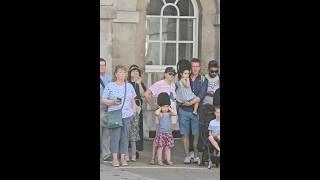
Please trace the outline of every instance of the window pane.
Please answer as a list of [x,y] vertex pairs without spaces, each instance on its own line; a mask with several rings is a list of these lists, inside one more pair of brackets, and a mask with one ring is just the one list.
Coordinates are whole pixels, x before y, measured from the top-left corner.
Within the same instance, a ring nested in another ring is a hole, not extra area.
[[176,40],[176,25],[177,19],[169,18],[163,18],[162,21],[162,40]]
[[170,6],[165,7],[163,13],[164,16],[177,16],[177,11],[175,7],[170,5]]
[[162,61],[163,65],[175,65],[176,63],[176,43],[163,43],[162,48]]
[[163,4],[162,0],[149,0],[150,2],[147,8],[147,15],[160,15],[161,13],[161,9],[163,5]]
[[180,43],[179,46],[179,60],[183,59],[190,60],[193,58],[193,44],[191,43]]
[[146,42],[146,55],[145,62],[146,60],[145,64],[148,65],[160,65],[160,60],[159,62],[160,56],[160,43],[152,42]]
[[193,21],[195,20],[191,19],[180,19],[179,26],[180,24],[179,29],[180,32],[179,36],[179,40],[185,40],[192,41],[193,39]]
[[148,18],[147,21],[147,40],[149,37],[149,40],[160,40],[160,18]]
[[193,6],[191,0],[179,0],[179,3],[178,1],[177,5],[180,11],[180,16],[192,16],[194,15]]

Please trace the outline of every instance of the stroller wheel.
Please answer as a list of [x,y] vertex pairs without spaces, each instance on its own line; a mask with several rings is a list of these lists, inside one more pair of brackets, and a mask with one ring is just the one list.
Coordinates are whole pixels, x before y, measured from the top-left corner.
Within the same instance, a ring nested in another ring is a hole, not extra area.
[[212,167],[212,161],[209,161],[208,164],[208,169],[211,169]]

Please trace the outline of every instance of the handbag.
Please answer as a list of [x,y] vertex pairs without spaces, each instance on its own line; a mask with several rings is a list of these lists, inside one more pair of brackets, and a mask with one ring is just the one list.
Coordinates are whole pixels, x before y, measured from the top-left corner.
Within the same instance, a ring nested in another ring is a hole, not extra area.
[[126,87],[127,85],[125,81],[125,90],[124,99],[121,109],[112,111],[106,112],[104,120],[104,122],[107,128],[114,128],[121,127],[123,126],[122,115],[122,109],[124,105],[126,97]]

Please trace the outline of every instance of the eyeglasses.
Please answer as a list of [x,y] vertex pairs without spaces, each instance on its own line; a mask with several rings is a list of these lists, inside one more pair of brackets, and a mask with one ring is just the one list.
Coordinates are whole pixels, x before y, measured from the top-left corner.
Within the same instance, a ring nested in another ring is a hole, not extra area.
[[217,70],[215,71],[211,70],[210,73],[216,73],[216,74],[220,72]]
[[169,72],[168,75],[175,76],[176,74],[177,73],[171,72]]

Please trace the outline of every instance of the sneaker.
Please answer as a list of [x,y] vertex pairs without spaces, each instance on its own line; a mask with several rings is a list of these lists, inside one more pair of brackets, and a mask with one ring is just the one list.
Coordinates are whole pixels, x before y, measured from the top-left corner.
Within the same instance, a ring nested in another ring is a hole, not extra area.
[[199,157],[195,157],[197,158],[194,158],[193,162],[199,164],[201,163],[199,162],[201,162]]
[[192,161],[194,158],[194,152],[192,152],[194,151],[190,152],[190,157]]
[[184,164],[190,164],[191,162],[191,157],[190,156],[186,156],[184,160]]

